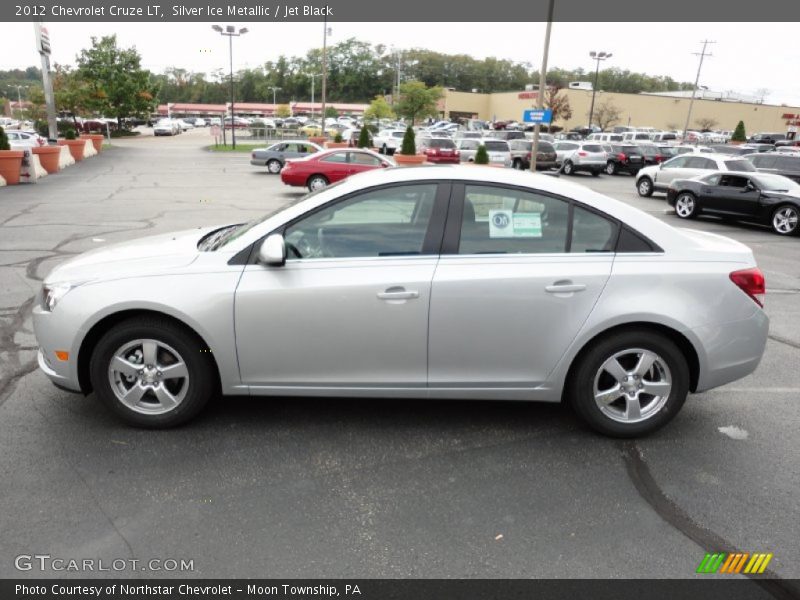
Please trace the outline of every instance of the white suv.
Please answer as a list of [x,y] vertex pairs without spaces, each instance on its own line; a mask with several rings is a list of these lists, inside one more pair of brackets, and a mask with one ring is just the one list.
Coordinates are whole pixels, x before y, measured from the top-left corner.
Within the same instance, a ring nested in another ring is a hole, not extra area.
[[673,180],[682,179],[689,179],[716,171],[734,171],[753,172],[757,170],[750,161],[743,157],[720,154],[684,154],[673,158],[663,163],[643,168],[638,172],[636,184],[638,195],[645,197],[652,196],[654,191],[666,192],[669,185]]
[[388,129],[380,131],[373,139],[374,146],[379,149],[380,153],[385,154],[392,154],[401,147],[403,138],[405,134],[405,130],[399,129]]

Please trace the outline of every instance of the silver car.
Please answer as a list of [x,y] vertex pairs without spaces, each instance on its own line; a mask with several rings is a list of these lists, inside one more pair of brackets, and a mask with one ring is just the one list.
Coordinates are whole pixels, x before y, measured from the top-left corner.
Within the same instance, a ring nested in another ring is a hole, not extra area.
[[322,150],[321,146],[307,140],[286,140],[274,144],[268,147],[256,149],[251,152],[251,157],[250,164],[256,166],[266,166],[269,173],[276,174],[280,173],[287,159],[295,159],[304,157]]
[[165,428],[191,419],[216,395],[382,397],[569,402],[590,426],[607,435],[629,437],[653,432],[674,417],[690,392],[699,392],[739,379],[756,369],[766,344],[769,321],[763,310],[764,280],[748,247],[719,235],[675,228],[631,206],[560,179],[508,169],[480,169],[461,165],[377,170],[359,174],[249,223],[160,235],[98,249],[63,262],[46,277],[32,309],[41,370],[60,388],[91,393],[129,424]]
[[672,181],[683,179],[690,179],[717,171],[736,171],[753,172],[757,170],[750,161],[743,157],[721,154],[709,154],[691,153],[678,156],[659,164],[646,167],[637,172],[636,187],[639,196],[650,197],[655,191],[666,192]]
[[561,141],[554,144],[558,161],[564,174],[572,175],[580,171],[589,172],[594,176],[598,176],[607,167],[607,154],[600,142],[579,142]]
[[477,151],[481,145],[485,146],[488,154],[490,164],[501,165],[505,167],[512,167],[512,156],[508,141],[503,140],[486,138],[482,139],[477,139],[463,138],[455,141],[460,154],[460,158],[461,162],[474,162]]

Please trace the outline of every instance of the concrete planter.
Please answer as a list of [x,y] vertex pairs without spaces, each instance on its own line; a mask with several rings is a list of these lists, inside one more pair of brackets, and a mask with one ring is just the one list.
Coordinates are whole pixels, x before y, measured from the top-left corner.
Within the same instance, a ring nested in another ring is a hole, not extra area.
[[19,183],[20,179],[21,169],[24,152],[15,150],[0,150],[0,175],[8,185],[14,185]]
[[336,148],[346,148],[350,145],[346,142],[334,142],[330,141],[325,143],[325,147],[329,149]]
[[42,147],[33,148],[32,153],[38,156],[42,166],[46,170],[48,174],[53,174],[59,172],[59,161],[61,150],[61,146],[40,146]]
[[78,137],[85,140],[91,140],[94,147],[97,153],[101,152],[102,147],[105,137],[101,134],[83,134]]
[[309,141],[318,145],[322,146],[326,143],[327,139],[325,136],[312,136],[308,138]]
[[73,140],[59,139],[58,142],[59,146],[67,146],[73,158],[76,162],[83,160],[86,141],[81,139]]
[[424,154],[406,155],[395,153],[393,156],[394,161],[400,166],[415,166],[420,165],[426,163],[427,159]]

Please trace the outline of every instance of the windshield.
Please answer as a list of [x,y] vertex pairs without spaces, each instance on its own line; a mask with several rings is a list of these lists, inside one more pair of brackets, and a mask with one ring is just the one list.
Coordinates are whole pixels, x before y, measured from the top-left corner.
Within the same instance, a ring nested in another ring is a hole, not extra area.
[[800,184],[784,176],[768,174],[763,174],[758,176],[757,180],[761,185],[762,189],[770,191],[800,191]]
[[232,242],[262,223],[279,213],[309,198],[313,197],[322,191],[326,191],[339,185],[346,180],[335,183],[300,197],[296,198],[285,204],[283,204],[259,217],[246,223],[227,226],[210,233],[201,240],[198,245],[198,249],[202,251],[214,251]]

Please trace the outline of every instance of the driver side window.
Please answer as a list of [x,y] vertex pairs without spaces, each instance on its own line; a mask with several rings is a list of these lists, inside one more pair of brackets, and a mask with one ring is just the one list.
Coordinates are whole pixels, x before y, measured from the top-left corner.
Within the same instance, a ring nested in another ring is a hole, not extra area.
[[287,227],[284,233],[288,259],[329,258],[349,258],[418,255],[422,254],[423,245],[434,203],[437,187],[435,183],[403,185],[366,192],[325,207]]

